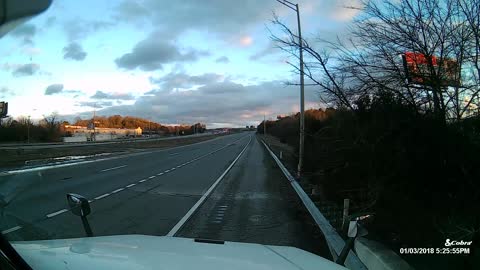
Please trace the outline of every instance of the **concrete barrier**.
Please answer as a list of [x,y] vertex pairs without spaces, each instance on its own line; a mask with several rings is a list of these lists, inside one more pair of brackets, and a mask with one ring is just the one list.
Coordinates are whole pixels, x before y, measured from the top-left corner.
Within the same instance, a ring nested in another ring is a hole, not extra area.
[[358,257],[364,264],[369,270],[414,270],[410,265],[394,252],[382,244],[372,240],[367,239],[363,237],[360,237],[355,240],[354,249]]

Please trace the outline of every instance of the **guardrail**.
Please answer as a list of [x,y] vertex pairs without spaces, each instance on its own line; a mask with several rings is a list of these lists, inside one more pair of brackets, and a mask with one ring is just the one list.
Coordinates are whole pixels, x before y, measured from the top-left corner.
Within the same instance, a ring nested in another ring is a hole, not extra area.
[[[278,158],[263,140],[261,141],[282,171],[286,178],[287,178],[308,211],[322,232],[325,238],[334,261],[336,260],[345,245],[345,241],[340,236],[328,221],[319,210],[294,177],[290,173]],[[368,269],[351,250],[346,258],[345,265],[347,268],[356,270],[359,269]]]

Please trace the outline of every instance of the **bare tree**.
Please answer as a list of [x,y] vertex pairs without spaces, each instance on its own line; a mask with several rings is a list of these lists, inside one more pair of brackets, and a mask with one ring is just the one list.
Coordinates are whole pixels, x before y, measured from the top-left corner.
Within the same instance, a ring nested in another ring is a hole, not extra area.
[[[475,24],[466,25],[467,18],[461,10],[460,0],[404,0],[400,1],[383,1],[381,5],[374,1],[365,1],[362,17],[355,21],[352,33],[352,40],[349,45],[355,49],[349,49],[344,45],[336,46],[342,53],[343,73],[369,86],[369,91],[386,91],[393,92],[405,102],[420,112],[431,109],[441,119],[460,119],[467,110],[477,98],[479,93],[478,82],[474,82],[472,74],[465,69],[472,65],[472,57],[475,53],[475,45],[471,42]],[[426,68],[416,75],[421,76],[423,83],[405,83],[407,76],[400,56],[407,52],[411,52],[424,56],[426,60]],[[468,2],[475,6],[480,4],[478,0]]]
[[58,120],[58,114],[55,112],[49,115],[45,115],[40,124],[46,127],[50,130],[54,130],[54,129],[58,128],[60,122]]
[[[323,44],[330,49],[330,53],[316,49],[303,39],[303,47],[306,54],[305,69],[305,76],[310,80],[311,84],[319,87],[322,100],[353,109],[356,100],[366,95],[373,95],[383,92],[392,93],[401,100],[419,113],[431,111],[444,122],[448,119],[460,119],[478,106],[480,90],[479,85],[480,70],[479,55],[480,48],[479,27],[479,12],[480,0],[397,0],[375,1],[365,0],[362,4],[362,11],[351,27],[349,39],[342,41],[330,42],[323,40]],[[271,34],[278,47],[296,57],[299,46],[297,35],[274,15],[273,24],[279,28],[283,36]],[[408,52],[424,56],[426,60],[425,68],[415,75],[422,77],[423,83],[407,83],[407,75],[401,56]],[[298,66],[291,64],[298,73]],[[331,62],[332,57],[337,61]]]
[[[353,108],[348,95],[349,91],[344,90],[344,79],[342,76],[338,76],[334,71],[334,66],[329,65],[329,54],[325,52],[318,52],[306,39],[302,38],[302,47],[305,54],[304,67],[304,74],[311,83],[309,85],[317,86],[320,94],[320,98],[324,103],[329,104],[333,103],[338,106],[350,108]],[[299,55],[298,52],[300,46],[298,34],[295,33],[283,22],[274,13],[274,18],[272,22],[275,27],[278,27],[282,34],[282,38],[270,31],[270,38],[276,43],[276,47],[288,53],[292,56],[298,59]],[[299,66],[289,62],[296,72],[300,72]],[[287,84],[296,84],[290,82]]]

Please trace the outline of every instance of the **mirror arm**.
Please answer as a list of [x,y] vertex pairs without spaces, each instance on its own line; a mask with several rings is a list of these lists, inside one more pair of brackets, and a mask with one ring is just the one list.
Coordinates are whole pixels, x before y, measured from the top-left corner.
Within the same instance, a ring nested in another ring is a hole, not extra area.
[[335,262],[336,263],[343,266],[349,252],[352,248],[354,244],[356,237],[352,237],[351,239],[350,236],[347,240],[345,245],[340,254]]
[[82,215],[81,218],[84,228],[86,232],[87,237],[93,237],[93,233],[86,217]]

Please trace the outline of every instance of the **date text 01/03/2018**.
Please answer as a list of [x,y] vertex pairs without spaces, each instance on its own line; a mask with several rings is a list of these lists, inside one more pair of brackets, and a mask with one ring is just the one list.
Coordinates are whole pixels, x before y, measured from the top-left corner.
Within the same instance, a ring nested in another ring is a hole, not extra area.
[[456,247],[454,248],[400,248],[400,254],[419,254],[417,255],[424,254],[470,254],[470,248],[462,248]]

